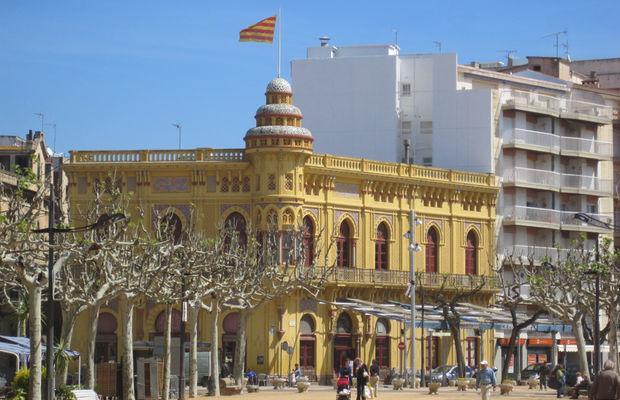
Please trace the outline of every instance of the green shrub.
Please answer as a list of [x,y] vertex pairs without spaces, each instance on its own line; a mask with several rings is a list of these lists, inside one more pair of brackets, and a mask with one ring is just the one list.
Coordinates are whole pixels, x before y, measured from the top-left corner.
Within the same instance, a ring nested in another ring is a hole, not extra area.
[[76,400],[76,397],[74,393],[72,393],[72,390],[76,388],[75,386],[71,385],[72,386],[64,385],[55,389],[55,399],[58,400]]
[[[13,394],[12,400],[24,400],[28,397],[30,370],[26,368],[21,368],[15,375],[11,384],[11,387]],[[46,376],[46,372],[45,368],[42,368],[42,383],[45,382]]]

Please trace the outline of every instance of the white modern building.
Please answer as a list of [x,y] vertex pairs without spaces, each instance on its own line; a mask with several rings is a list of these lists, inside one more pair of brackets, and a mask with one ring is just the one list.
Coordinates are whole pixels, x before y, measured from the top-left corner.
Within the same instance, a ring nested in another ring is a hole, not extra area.
[[613,222],[612,110],[603,97],[567,81],[554,78],[532,70],[509,74],[458,64],[456,54],[429,54],[401,55],[396,45],[336,47],[324,40],[321,46],[308,49],[306,59],[292,61],[292,78],[298,104],[304,111],[304,123],[317,138],[318,151],[389,161],[412,162],[446,168],[495,173],[502,184],[497,215],[497,253],[502,254],[532,255],[539,258],[545,255],[557,256],[556,246],[565,249],[582,234],[586,235],[589,246],[593,246],[599,234],[612,234],[611,230],[584,223],[574,218],[576,213],[587,213],[605,222]]

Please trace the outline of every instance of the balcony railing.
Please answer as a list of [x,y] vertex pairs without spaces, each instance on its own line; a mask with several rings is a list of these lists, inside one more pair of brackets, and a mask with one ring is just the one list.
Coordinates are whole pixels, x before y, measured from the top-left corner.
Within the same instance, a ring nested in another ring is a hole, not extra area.
[[552,247],[520,245],[514,245],[512,246],[506,246],[503,250],[502,255],[508,257],[513,257],[517,262],[521,257],[521,261],[525,262],[531,257],[535,263],[547,258],[551,260],[564,259],[570,250],[566,249],[560,249]]
[[533,147],[540,150],[554,153],[558,153],[560,149],[560,137],[550,133],[518,128],[514,128],[504,132],[504,143],[517,146],[519,145]]
[[530,110],[558,115],[560,111],[560,99],[552,96],[531,92],[512,90],[503,94],[503,105],[507,107],[512,107]]
[[123,163],[146,162],[152,163],[165,162],[207,161],[243,161],[245,157],[244,149],[191,149],[189,150],[136,150],[122,151],[71,151],[71,163]]
[[513,206],[511,207],[507,207],[504,212],[504,221],[541,223],[554,224],[560,224],[560,211],[544,208],[521,206]]
[[563,174],[561,176],[561,183],[563,188],[573,188],[580,191],[590,191],[606,193],[612,193],[613,187],[613,183],[611,179],[602,179],[594,176]]
[[555,187],[559,187],[560,181],[560,174],[556,172],[544,170],[518,167],[504,170],[504,182],[530,184]]
[[588,119],[594,118],[595,119],[599,119],[603,121],[609,120],[610,123],[613,116],[613,112],[611,107],[605,105],[581,101],[575,100],[567,100],[564,111],[563,109],[561,114],[568,114],[574,116],[584,116]]
[[[374,285],[400,286],[405,287],[408,283],[410,279],[409,271],[399,271],[381,270],[357,268],[334,268],[329,280],[330,282],[339,283],[350,283]],[[421,272],[416,274],[417,278],[417,284],[425,288],[441,288],[445,280],[445,288],[449,290],[451,288],[464,288],[475,287],[484,281],[484,290],[495,290],[498,286],[498,281],[496,277],[492,277],[474,275],[452,274],[445,274]]]
[[[575,214],[581,211],[561,211],[561,219],[562,227],[568,229],[573,228],[578,230],[593,231],[608,231],[613,229],[608,229],[593,222],[587,223],[575,218]],[[613,225],[613,215],[609,214],[603,214],[585,213],[589,216],[593,218],[601,221],[606,224]]]
[[563,136],[561,139],[561,152],[574,152],[591,154],[606,158],[613,156],[613,144],[610,142],[599,141],[597,140]]

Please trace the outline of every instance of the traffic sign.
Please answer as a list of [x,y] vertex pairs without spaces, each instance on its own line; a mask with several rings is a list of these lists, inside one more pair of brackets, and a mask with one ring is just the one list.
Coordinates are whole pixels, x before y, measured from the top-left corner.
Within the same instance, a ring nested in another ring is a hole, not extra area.
[[401,341],[402,342],[399,342],[398,346],[399,350],[404,350],[405,348],[405,343]]

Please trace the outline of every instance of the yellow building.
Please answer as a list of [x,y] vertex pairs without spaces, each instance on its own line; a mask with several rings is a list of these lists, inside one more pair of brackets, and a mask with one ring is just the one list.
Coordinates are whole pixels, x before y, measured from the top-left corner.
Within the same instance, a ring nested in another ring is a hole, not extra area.
[[[270,374],[286,374],[295,363],[300,363],[307,373],[323,381],[331,379],[334,369],[347,357],[360,356],[367,362],[376,357],[384,368],[401,366],[401,322],[340,309],[334,302],[339,299],[352,298],[379,303],[391,300],[407,302],[405,292],[409,279],[408,242],[403,236],[408,230],[408,212],[413,208],[423,223],[416,227],[415,237],[423,250],[415,254],[416,270],[424,273],[419,285],[425,291],[437,290],[438,274],[454,275],[456,284],[467,286],[479,275],[490,275],[494,252],[496,187],[493,175],[462,172],[312,153],[313,139],[311,133],[301,126],[302,114],[292,103],[292,89],[286,80],[277,77],[267,85],[266,102],[256,113],[256,126],[245,133],[245,149],[142,150],[128,151],[73,151],[66,171],[69,177],[72,206],[77,207],[92,197],[92,186],[114,171],[123,191],[133,193],[132,200],[152,210],[173,207],[182,224],[188,224],[191,204],[196,210],[196,228],[215,235],[217,225],[230,218],[250,224],[257,229],[267,226],[267,220],[276,220],[281,231],[302,225],[307,227],[305,241],[322,241],[324,249],[334,240],[338,248],[330,256],[337,266],[326,288],[317,300],[297,294],[267,304],[252,312],[248,325],[247,368]],[[121,334],[116,302],[111,302],[101,313],[97,349],[97,360],[113,358],[121,353],[117,338]],[[163,332],[163,306],[149,303],[135,311],[134,340],[148,342]],[[226,311],[219,320],[221,337],[216,338],[220,357],[225,361],[233,358],[238,314]],[[494,350],[493,331],[485,331],[481,338],[471,329],[463,329],[463,341],[469,363],[473,364],[481,353],[491,356]],[[432,354],[433,364],[455,363],[451,337],[434,337]],[[211,342],[209,313],[201,313],[199,319],[199,341]],[[487,305],[495,292],[495,281],[491,279],[473,301]],[[79,350],[85,349],[85,335],[77,334],[73,346]],[[281,348],[285,341],[294,349],[290,358]],[[83,330],[80,320],[76,332]]]

